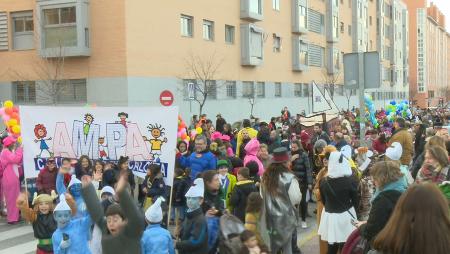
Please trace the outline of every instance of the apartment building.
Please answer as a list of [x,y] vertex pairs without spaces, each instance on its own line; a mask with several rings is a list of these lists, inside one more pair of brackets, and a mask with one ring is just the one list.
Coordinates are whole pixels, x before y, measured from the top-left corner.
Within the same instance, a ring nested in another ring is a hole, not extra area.
[[449,36],[445,29],[445,17],[439,9],[432,2],[428,8],[425,0],[409,1],[407,3],[411,21],[409,25],[410,27],[410,75],[411,79],[410,84],[410,91],[413,102],[421,107],[437,106],[440,101],[449,101],[450,97],[449,93],[450,87],[449,74],[450,63],[448,59],[449,51]]
[[311,112],[311,82],[314,81],[324,89],[329,89],[338,108],[357,106],[356,91],[343,88],[343,55],[350,52],[379,51],[382,58],[383,82],[381,89],[369,90],[378,106],[384,106],[388,100],[407,98],[408,48],[408,12],[401,0],[245,0],[235,1],[203,0],[146,1],[142,0],[1,0],[0,5],[0,100],[12,98],[19,104],[83,105],[87,103],[102,106],[160,106],[161,91],[169,90],[174,96],[173,105],[180,106],[180,113],[185,117],[199,112],[198,101],[202,102],[207,93],[203,112],[211,115],[219,112],[231,121],[250,116],[251,104],[255,104],[253,114],[266,119],[279,113],[282,107],[288,106],[292,112]]

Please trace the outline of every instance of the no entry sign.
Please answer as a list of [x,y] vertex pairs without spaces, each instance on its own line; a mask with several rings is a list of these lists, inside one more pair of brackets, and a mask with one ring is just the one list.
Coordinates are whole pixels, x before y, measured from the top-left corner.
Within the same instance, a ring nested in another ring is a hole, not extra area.
[[174,96],[173,96],[172,92],[168,91],[169,90],[165,90],[161,92],[160,97],[160,101],[161,105],[166,106],[170,106],[172,105],[174,100]]

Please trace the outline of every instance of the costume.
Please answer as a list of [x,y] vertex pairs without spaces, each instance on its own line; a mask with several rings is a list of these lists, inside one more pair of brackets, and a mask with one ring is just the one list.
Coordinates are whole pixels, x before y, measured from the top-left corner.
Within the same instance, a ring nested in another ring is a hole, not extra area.
[[[67,188],[68,188],[71,195],[72,195],[76,202],[77,208],[77,212],[75,216],[73,217],[77,218],[84,217],[88,214],[87,208],[86,210],[86,205],[82,196],[79,189],[81,189],[81,181],[77,179],[75,175],[72,175],[68,187],[66,188],[63,182],[63,175],[60,173],[58,173],[56,181],[56,185],[58,194],[63,194],[67,192]],[[71,189],[72,185],[74,189]]]

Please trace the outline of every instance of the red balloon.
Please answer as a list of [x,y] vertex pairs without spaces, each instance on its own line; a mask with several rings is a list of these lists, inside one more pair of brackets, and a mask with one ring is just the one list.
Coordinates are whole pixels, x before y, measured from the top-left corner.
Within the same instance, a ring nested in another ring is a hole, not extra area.
[[15,112],[19,113],[19,108],[16,106],[13,107],[13,112]]
[[13,111],[13,109],[11,108],[5,108],[5,113],[10,116],[12,115]]
[[20,117],[18,113],[17,112],[13,112],[11,116],[11,118],[18,120],[19,120]]

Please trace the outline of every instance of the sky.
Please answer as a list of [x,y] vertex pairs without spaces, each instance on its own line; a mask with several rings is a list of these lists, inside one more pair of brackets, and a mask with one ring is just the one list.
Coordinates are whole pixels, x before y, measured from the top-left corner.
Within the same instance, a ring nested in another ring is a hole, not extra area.
[[[446,22],[446,28],[447,32],[450,32],[450,0],[428,0],[428,3],[433,2],[440,10],[445,16]],[[408,1],[415,1],[413,0],[405,0]]]

